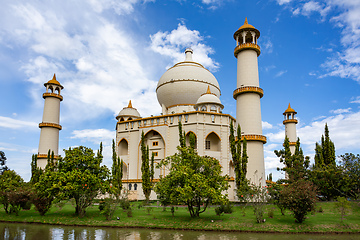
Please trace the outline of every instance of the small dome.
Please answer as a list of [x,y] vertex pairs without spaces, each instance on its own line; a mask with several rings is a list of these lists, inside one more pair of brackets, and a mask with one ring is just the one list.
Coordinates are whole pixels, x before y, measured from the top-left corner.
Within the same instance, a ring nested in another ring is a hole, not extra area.
[[297,112],[293,109],[291,108],[290,103],[289,103],[288,107],[283,114],[285,115],[287,113],[293,113],[297,114]]
[[129,107],[124,107],[119,113],[116,117],[117,121],[118,120],[122,117],[126,117],[141,118],[141,117],[139,113],[136,108],[133,108],[131,102],[131,100],[130,99],[128,106]]
[[244,24],[234,33],[234,38],[236,41],[236,35],[237,35],[241,32],[245,30],[251,30],[255,32],[258,39],[260,36],[260,32],[253,26],[249,24],[248,23],[247,17],[246,16]]
[[156,91],[158,100],[161,106],[163,105],[167,108],[179,105],[195,105],[197,100],[205,90],[207,86],[210,86],[212,92],[218,96],[220,96],[220,87],[214,75],[200,64],[192,60],[192,55],[193,51],[187,48],[185,52],[186,56],[185,61],[177,63],[163,74],[158,83]]
[[63,88],[63,86],[56,80],[56,76],[54,72],[53,78],[43,85],[46,86],[48,84],[52,84],[57,85],[61,87],[62,90]]
[[196,106],[197,106],[205,104],[211,104],[220,105],[222,109],[223,107],[223,106],[219,98],[214,94],[210,92],[210,88],[208,86],[208,89],[206,93],[202,94],[198,100],[197,99]]

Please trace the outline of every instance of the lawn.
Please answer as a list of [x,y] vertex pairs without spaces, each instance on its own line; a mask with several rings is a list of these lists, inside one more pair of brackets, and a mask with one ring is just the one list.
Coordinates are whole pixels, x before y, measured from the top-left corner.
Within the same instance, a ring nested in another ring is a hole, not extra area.
[[[33,209],[20,211],[19,216],[5,214],[3,209],[0,210],[0,221],[29,222],[52,224],[75,225],[119,227],[138,227],[153,228],[176,229],[201,230],[232,231],[269,232],[287,232],[291,233],[302,232],[312,232],[327,233],[334,232],[355,233],[360,233],[360,202],[352,202],[351,210],[345,217],[342,224],[340,220],[341,216],[335,208],[334,202],[321,202],[317,204],[317,209],[322,208],[323,212],[316,212],[309,214],[307,219],[301,224],[296,223],[290,212],[286,210],[285,215],[281,215],[280,209],[273,205],[267,205],[265,216],[266,222],[260,224],[256,222],[252,207],[249,205],[245,207],[235,206],[233,214],[224,214],[218,217],[215,213],[215,207],[210,208],[198,218],[191,218],[186,207],[177,207],[173,218],[169,207],[164,211],[164,207],[158,207],[156,203],[152,203],[151,207],[139,207],[140,202],[132,202],[132,217],[128,217],[126,212],[118,208],[114,215],[113,220],[107,221],[100,213],[97,205],[89,206],[85,218],[80,218],[74,215],[74,206],[67,202],[62,209],[54,206],[51,209],[45,216],[41,216]],[[268,212],[272,210],[275,213],[273,218],[268,218]],[[147,208],[151,208],[150,212]]]

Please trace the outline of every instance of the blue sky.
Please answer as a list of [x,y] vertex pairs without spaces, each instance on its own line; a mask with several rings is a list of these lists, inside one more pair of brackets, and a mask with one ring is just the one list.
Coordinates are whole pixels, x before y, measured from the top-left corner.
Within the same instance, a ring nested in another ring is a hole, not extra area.
[[204,0],[195,1],[183,0],[135,0],[21,1],[14,1],[2,1],[0,12],[0,150],[5,151],[8,166],[18,172],[25,180],[29,180],[31,155],[37,152],[40,133],[38,125],[41,121],[44,102],[42,95],[45,89],[43,85],[56,73],[57,79],[64,87],[62,93],[64,100],[61,104],[61,115],[60,150],[73,146],[85,145],[97,150],[100,140],[104,143],[105,164],[111,165],[111,141],[115,136],[116,115],[130,100],[143,117],[159,114],[161,110],[155,92],[157,82],[166,69],[184,58],[184,48],[191,47],[194,51],[194,59],[213,72],[219,83],[222,92],[221,99],[225,112],[235,116],[236,103],[231,94],[236,87],[236,60],[233,54],[235,43],[232,35],[244,22],[245,18],[262,33],[258,42],[262,51],[259,60],[260,85],[264,90],[262,105],[263,132],[269,140],[265,147],[265,164],[267,173],[272,172],[275,178],[283,176],[275,170],[280,164],[272,150],[281,149],[284,137],[283,114],[289,103],[298,113],[299,124],[297,128],[304,152],[313,159],[315,142],[320,140],[326,121],[329,125],[330,135],[335,144],[337,156],[346,152],[360,153],[360,0],[330,0],[316,1],[272,0],[268,1]]

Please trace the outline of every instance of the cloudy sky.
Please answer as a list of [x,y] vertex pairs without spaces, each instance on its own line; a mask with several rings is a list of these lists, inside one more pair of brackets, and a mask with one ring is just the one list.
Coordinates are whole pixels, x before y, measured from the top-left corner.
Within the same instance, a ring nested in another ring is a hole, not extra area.
[[318,1],[300,0],[241,0],[98,0],[58,1],[26,0],[10,1],[3,0],[0,10],[0,150],[5,152],[8,166],[18,172],[25,180],[29,180],[31,155],[37,152],[40,133],[38,126],[42,119],[44,84],[56,73],[57,79],[64,87],[61,114],[60,150],[82,145],[97,149],[101,140],[105,146],[105,156],[104,163],[110,165],[110,144],[115,135],[116,114],[131,100],[143,117],[159,114],[161,110],[155,92],[157,82],[166,69],[184,58],[184,48],[191,47],[194,51],[193,58],[211,71],[217,77],[222,93],[221,100],[225,107],[224,112],[236,116],[235,109],[236,103],[231,94],[236,87],[236,60],[233,55],[235,44],[233,34],[244,22],[245,17],[262,33],[258,42],[262,50],[259,60],[260,85],[264,90],[262,101],[263,130],[268,139],[265,149],[265,162],[267,174],[272,172],[275,178],[284,176],[275,169],[281,164],[272,151],[281,148],[284,137],[283,114],[289,103],[298,113],[299,122],[297,129],[305,153],[313,158],[315,142],[320,140],[326,122],[329,126],[330,136],[335,143],[337,156],[346,152],[360,153],[360,0],[328,0]]

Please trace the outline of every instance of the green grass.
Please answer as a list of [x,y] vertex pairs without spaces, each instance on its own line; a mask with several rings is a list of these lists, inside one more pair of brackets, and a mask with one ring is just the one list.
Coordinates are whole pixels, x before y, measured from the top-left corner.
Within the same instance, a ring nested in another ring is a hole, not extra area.
[[[104,216],[99,213],[98,206],[93,206],[89,207],[84,218],[80,218],[74,215],[74,208],[69,202],[60,210],[54,206],[45,216],[41,216],[33,209],[26,211],[21,211],[18,216],[5,214],[3,209],[0,210],[0,221],[29,222],[51,224],[74,225],[121,227],[136,227],[174,229],[205,230],[236,231],[267,232],[318,232],[322,233],[339,232],[349,233],[352,232],[360,233],[360,202],[352,202],[352,208],[345,218],[342,224],[340,220],[340,215],[332,202],[322,202],[317,204],[317,210],[321,205],[323,213],[316,212],[308,215],[308,218],[301,224],[296,223],[290,212],[286,211],[285,216],[281,215],[280,211],[275,205],[266,205],[267,211],[265,215],[266,222],[261,224],[256,223],[255,217],[252,206],[245,207],[245,217],[239,206],[234,208],[233,214],[225,214],[221,216],[216,216],[215,211],[215,206],[210,208],[198,218],[191,218],[186,208],[180,206],[175,212],[175,216],[173,218],[169,206],[164,212],[162,207],[156,207],[155,203],[149,215],[145,207],[138,208],[139,202],[132,203],[133,217],[127,217],[126,212],[119,208],[115,213],[112,221],[106,221]],[[272,208],[274,211],[274,218],[269,218],[267,212]],[[115,219],[120,216],[120,220]]]

